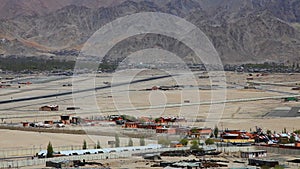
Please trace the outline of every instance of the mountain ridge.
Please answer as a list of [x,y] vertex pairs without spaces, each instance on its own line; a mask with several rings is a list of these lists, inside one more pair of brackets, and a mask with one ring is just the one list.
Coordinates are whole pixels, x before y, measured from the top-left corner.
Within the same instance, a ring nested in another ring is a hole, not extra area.
[[[226,1],[216,0],[167,0],[162,2],[147,0],[125,0],[119,3],[112,3],[106,6],[102,5],[90,7],[84,1],[72,2],[69,0],[71,4],[66,5],[54,11],[48,10],[47,14],[33,14],[13,15],[4,19],[0,14],[2,21],[0,24],[0,52],[2,56],[18,55],[19,56],[50,56],[69,58],[75,56],[74,51],[79,54],[80,48],[91,35],[105,24],[117,18],[128,15],[140,12],[162,12],[172,14],[183,18],[199,27],[208,37],[212,42],[224,63],[261,62],[269,61],[282,62],[300,62],[300,35],[299,28],[296,27],[300,20],[300,5],[299,1],[292,0],[288,2],[279,0],[266,0],[238,1],[230,0]],[[162,37],[154,37],[158,35],[142,35],[139,37],[133,37],[120,44],[107,54],[114,58],[123,58],[131,52],[148,47],[160,47],[189,57],[194,54],[189,49],[185,48],[179,43],[165,41]],[[134,49],[128,50],[133,47],[127,44],[134,43]]]

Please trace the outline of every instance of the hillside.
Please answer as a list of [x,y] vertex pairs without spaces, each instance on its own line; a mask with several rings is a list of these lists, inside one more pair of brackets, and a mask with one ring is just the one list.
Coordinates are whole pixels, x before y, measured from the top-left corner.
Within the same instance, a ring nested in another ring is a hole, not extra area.
[[[283,0],[254,0],[250,1],[244,0],[239,1],[231,0],[167,0],[163,1],[141,0],[126,0],[122,1],[100,0],[55,0],[51,1],[41,0],[22,0],[21,2],[16,0],[0,0],[0,18],[2,18],[0,24],[0,54],[3,56],[33,56],[47,58],[47,57],[63,59],[74,59],[81,47],[91,35],[105,24],[119,17],[139,12],[149,11],[170,13],[184,18],[197,26],[207,35],[214,45],[220,55],[223,62],[228,63],[261,62],[269,61],[282,62],[300,62],[300,33],[299,29],[300,17],[300,1],[294,0],[285,1]],[[156,47],[163,48],[178,54],[184,58],[193,55],[192,51],[180,43],[173,39],[167,37],[150,34],[132,37],[120,43],[111,50],[108,55],[110,59],[123,58],[135,51],[151,47]]]

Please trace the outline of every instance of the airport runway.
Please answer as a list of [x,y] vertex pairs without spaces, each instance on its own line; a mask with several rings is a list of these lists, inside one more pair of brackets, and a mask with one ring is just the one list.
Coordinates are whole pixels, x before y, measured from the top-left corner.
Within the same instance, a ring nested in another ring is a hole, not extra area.
[[61,96],[70,95],[77,93],[87,92],[89,91],[105,89],[109,88],[116,87],[129,84],[133,84],[143,82],[155,80],[160,79],[172,77],[177,75],[162,75],[164,76],[159,76],[151,77],[143,79],[136,80],[129,82],[122,83],[116,84],[111,85],[113,86],[107,85],[109,86],[104,86],[87,89],[75,91],[65,92],[52,94],[37,96],[22,98],[15,99],[5,100],[0,101],[0,104],[4,104],[20,102],[25,101],[35,100],[48,98]]

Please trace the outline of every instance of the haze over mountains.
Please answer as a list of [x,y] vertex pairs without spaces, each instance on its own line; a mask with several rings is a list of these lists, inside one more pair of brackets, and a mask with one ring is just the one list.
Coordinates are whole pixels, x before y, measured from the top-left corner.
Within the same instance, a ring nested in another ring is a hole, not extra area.
[[[220,55],[223,62],[228,63],[261,62],[269,61],[282,62],[300,62],[300,1],[296,0],[204,0],[49,0],[0,0],[0,53],[2,57],[15,55],[16,56],[33,56],[46,58],[53,57],[64,59],[67,58],[75,58],[84,43],[91,35],[105,24],[119,17],[139,12],[162,12],[176,15],[186,19],[200,28],[210,39]],[[135,51],[151,47],[159,47],[173,52],[185,57],[193,55],[192,51],[174,40],[163,36],[149,34],[147,35],[141,35],[130,38],[120,43],[110,51],[108,55],[112,58],[124,57]]]

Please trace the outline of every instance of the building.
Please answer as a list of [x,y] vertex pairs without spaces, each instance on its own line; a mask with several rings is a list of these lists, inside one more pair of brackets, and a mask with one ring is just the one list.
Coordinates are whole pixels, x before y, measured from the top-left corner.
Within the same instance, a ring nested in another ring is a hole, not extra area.
[[45,105],[47,106],[43,106],[39,108],[39,111],[58,111],[59,110],[59,106],[57,105]]
[[254,166],[261,166],[276,167],[274,166],[279,165],[279,162],[278,161],[270,160],[254,159],[249,158],[248,160],[248,164]]
[[77,117],[72,117],[71,123],[74,124],[80,124],[81,122],[81,118],[76,116]]
[[61,122],[64,124],[70,124],[70,116],[68,115],[62,115],[61,118]]
[[171,141],[170,146],[171,147],[175,148],[182,147],[184,146],[178,141]]
[[125,122],[124,127],[125,128],[138,128],[139,122]]
[[55,123],[51,120],[46,120],[48,121],[44,121],[44,125],[45,124],[53,125]]
[[265,150],[255,150],[251,151],[241,151],[241,155],[240,153],[241,158],[259,158],[266,157],[267,155],[267,151]]
[[189,137],[194,138],[205,139],[209,138],[212,132],[212,129],[210,128],[193,128],[189,131],[188,135]]
[[22,122],[23,127],[28,127],[29,126],[29,122]]
[[80,107],[67,107],[66,110],[76,110],[80,109]]
[[73,167],[74,166],[73,161],[65,160],[61,160],[63,161],[47,161],[46,163],[46,167],[61,168],[69,167]]
[[176,128],[168,128],[162,127],[164,128],[158,128],[156,129],[156,133],[171,134],[176,134]]

